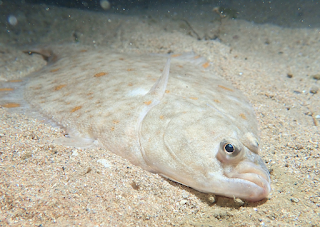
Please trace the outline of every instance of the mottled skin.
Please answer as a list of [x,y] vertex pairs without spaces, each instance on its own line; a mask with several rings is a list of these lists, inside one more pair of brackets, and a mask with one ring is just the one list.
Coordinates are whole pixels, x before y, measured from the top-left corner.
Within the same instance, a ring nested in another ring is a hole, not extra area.
[[[254,111],[244,96],[223,79],[211,73],[209,65],[204,59],[192,54],[173,56],[165,63],[168,56],[152,55],[121,54],[103,50],[84,50],[77,47],[54,47],[54,62],[29,78],[25,84],[25,99],[40,112],[69,130],[71,136],[92,141],[97,140],[109,150],[126,158],[136,165],[201,191],[232,197],[237,197],[256,202],[266,197],[270,191],[270,181],[268,171],[259,155],[258,132]],[[44,53],[53,53],[48,50]]]

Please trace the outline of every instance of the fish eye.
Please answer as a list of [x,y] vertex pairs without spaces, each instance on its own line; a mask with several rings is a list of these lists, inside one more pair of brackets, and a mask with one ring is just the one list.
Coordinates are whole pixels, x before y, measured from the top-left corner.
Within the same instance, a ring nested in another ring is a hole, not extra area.
[[220,144],[220,148],[227,156],[232,157],[238,156],[239,153],[241,153],[242,147],[242,146],[235,141],[226,140],[222,140]]
[[231,138],[225,138],[227,139],[223,139],[220,143],[220,146],[219,151],[216,156],[219,161],[223,163],[230,163],[235,162],[243,157],[244,153],[245,152],[242,152],[244,148],[242,144],[238,140]]
[[234,146],[231,144],[225,144],[224,149],[228,154],[233,153],[235,150]]

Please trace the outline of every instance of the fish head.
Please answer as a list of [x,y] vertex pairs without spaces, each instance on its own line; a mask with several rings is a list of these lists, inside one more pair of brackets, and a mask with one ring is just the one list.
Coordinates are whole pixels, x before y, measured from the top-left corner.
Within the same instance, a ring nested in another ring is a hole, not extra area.
[[259,155],[259,139],[255,131],[251,132],[246,127],[241,128],[225,118],[217,115],[208,114],[210,115],[189,112],[178,115],[169,122],[165,127],[164,134],[162,135],[163,145],[158,144],[153,149],[159,148],[165,151],[152,153],[152,165],[157,167],[156,172],[168,178],[203,192],[244,199],[250,201],[258,201],[266,198],[271,190],[269,172],[261,157]]
[[[259,144],[257,138],[252,133],[248,132],[238,137],[228,137],[226,136],[220,140],[219,146],[216,147],[216,158],[220,165],[221,170],[219,180],[221,187],[226,189],[227,192],[222,193],[222,195],[238,197],[251,201],[258,201],[267,197],[271,189],[269,172],[264,162],[258,153],[259,151]],[[208,176],[212,176],[212,180],[217,178],[215,171],[211,173],[208,173]]]

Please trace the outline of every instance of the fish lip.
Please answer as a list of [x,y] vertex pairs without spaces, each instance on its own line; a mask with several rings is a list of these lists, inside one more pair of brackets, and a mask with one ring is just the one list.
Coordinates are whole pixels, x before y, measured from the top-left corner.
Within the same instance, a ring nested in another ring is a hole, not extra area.
[[[258,187],[262,189],[260,196],[262,198],[264,198],[270,193],[271,189],[270,183],[271,183],[270,179],[269,174],[266,167],[263,168],[253,163],[249,162],[243,162],[232,171],[226,174],[226,176],[232,178],[236,178],[247,181],[254,184]],[[257,200],[253,198],[252,198],[252,200]]]
[[269,177],[268,179],[264,173],[259,174],[255,173],[242,173],[240,174],[236,174],[234,177],[244,180],[248,181],[255,184],[256,185],[262,188],[265,192],[267,195],[271,190]]
[[[243,169],[242,168],[240,172],[239,170],[239,174],[242,176],[244,176],[245,180],[246,178],[245,176],[248,174],[254,174],[258,176],[263,178],[263,179],[269,183],[270,183],[270,180],[269,173],[268,173],[263,169],[260,167],[256,165],[252,166],[252,165],[250,166],[245,166],[247,167]],[[252,180],[247,180],[250,181]],[[253,168],[250,168],[251,167]],[[253,182],[254,184],[254,181]]]

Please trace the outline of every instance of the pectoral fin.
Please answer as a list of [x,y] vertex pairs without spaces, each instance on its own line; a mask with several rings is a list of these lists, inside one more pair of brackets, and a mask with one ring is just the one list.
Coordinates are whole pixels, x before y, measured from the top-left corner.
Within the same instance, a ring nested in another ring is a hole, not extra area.
[[152,167],[150,166],[153,166],[148,164],[148,158],[146,157],[144,149],[141,145],[140,139],[141,137],[141,128],[143,119],[144,119],[151,110],[154,107],[159,104],[165,93],[165,92],[167,85],[169,76],[170,64],[170,57],[167,61],[162,73],[160,77],[152,87],[148,93],[143,97],[144,101],[144,105],[145,104],[140,113],[137,121],[136,132],[137,132],[136,136],[137,136],[138,147],[140,147],[140,151],[136,153],[140,153],[145,163],[144,168],[150,170],[148,171],[153,171]]
[[156,100],[160,101],[164,94],[166,89],[169,76],[170,64],[170,59],[169,57],[164,68],[161,76],[146,95],[147,96],[152,96],[155,102]]

